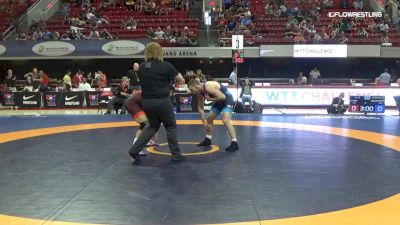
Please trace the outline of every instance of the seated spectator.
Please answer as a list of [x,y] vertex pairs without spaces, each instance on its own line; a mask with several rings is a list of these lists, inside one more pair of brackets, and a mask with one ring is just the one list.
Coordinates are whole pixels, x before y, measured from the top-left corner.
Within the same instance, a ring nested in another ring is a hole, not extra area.
[[156,32],[154,32],[152,27],[149,27],[147,30],[147,37],[152,39],[156,36],[155,35],[154,33]]
[[376,78],[375,79],[375,80],[373,84],[377,87],[381,87],[385,86],[381,81],[379,77],[378,77]]
[[337,43],[340,44],[344,44],[348,43],[348,38],[346,37],[344,32],[342,31],[341,30],[339,37],[337,39]]
[[124,29],[131,30],[136,30],[137,26],[137,21],[132,17],[128,18],[130,19],[124,20],[122,22],[122,26]]
[[153,0],[148,1],[150,2],[145,3],[144,10],[145,14],[149,15],[153,15],[156,14],[156,5]]
[[363,8],[363,0],[357,0],[353,2],[353,5],[354,9],[359,10],[361,11]]
[[82,78],[82,81],[79,85],[78,90],[81,91],[89,91],[91,90],[91,86],[88,82],[87,84],[86,78]]
[[283,2],[282,6],[281,4],[278,10],[279,15],[280,17],[284,17],[288,16],[288,9],[286,5],[284,4],[287,2]]
[[332,101],[331,105],[329,106],[327,110],[328,114],[344,114],[346,112],[346,108],[344,106],[344,94],[342,91],[339,96],[334,98]]
[[299,74],[297,78],[297,84],[301,85],[300,84],[302,83],[303,79],[303,77],[305,77],[303,73],[304,72],[299,72]]
[[105,40],[114,39],[112,35],[106,30],[108,29],[103,29],[100,33],[100,39]]
[[79,71],[73,76],[72,81],[72,86],[75,88],[79,87],[79,85],[81,82],[83,78],[83,75],[81,71]]
[[322,43],[322,36],[318,33],[317,32],[314,36],[314,42],[312,43],[317,44]]
[[165,31],[164,34],[163,38],[166,40],[171,41],[169,40],[173,39],[173,31],[171,27],[172,26],[167,26]]
[[333,8],[334,5],[333,0],[323,0],[322,2],[323,8],[328,9]]
[[130,93],[129,92],[129,78],[125,77],[123,77],[121,82],[119,86],[116,88],[114,97],[109,101],[106,114],[111,114],[111,112],[115,109],[116,109],[118,115],[118,109],[121,108],[121,114],[125,114],[126,112],[126,108],[125,110],[124,104]]
[[357,36],[365,38],[368,38],[368,34],[364,27],[360,27],[357,33]]
[[198,46],[197,36],[194,32],[190,32],[189,35],[188,42],[190,47],[194,47]]
[[389,31],[389,25],[386,23],[382,21],[381,21],[378,26],[379,26],[379,31],[383,33],[388,33]]
[[389,36],[389,34],[388,33],[384,33],[382,34],[382,38],[381,42],[384,43],[390,43]]
[[321,78],[320,71],[319,73],[318,67],[317,69],[316,67],[312,69],[309,74],[310,79],[312,84],[314,83],[314,81]]
[[160,28],[162,27],[158,27],[154,33],[154,35],[153,39],[158,39],[156,40],[164,39],[165,32]]
[[125,4],[129,11],[130,10],[131,11],[132,9],[133,11],[135,7],[135,3],[136,4],[134,0],[127,0],[125,3]]
[[98,40],[100,39],[100,35],[98,31],[94,28],[93,27],[89,35],[88,39],[94,40]]
[[386,13],[385,15],[384,13],[383,20],[384,23],[389,25],[393,23],[392,22],[388,14]]

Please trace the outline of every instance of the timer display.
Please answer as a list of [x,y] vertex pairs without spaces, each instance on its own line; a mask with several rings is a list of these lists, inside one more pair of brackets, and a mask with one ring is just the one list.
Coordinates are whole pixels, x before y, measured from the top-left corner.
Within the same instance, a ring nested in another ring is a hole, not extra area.
[[350,99],[349,112],[372,113],[384,113],[385,111],[385,96],[350,96]]

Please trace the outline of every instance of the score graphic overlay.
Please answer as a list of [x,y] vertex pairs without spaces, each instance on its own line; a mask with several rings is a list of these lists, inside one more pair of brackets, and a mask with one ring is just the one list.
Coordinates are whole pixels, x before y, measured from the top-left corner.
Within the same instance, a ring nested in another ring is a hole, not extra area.
[[350,96],[350,99],[349,112],[372,113],[384,113],[385,111],[385,96]]

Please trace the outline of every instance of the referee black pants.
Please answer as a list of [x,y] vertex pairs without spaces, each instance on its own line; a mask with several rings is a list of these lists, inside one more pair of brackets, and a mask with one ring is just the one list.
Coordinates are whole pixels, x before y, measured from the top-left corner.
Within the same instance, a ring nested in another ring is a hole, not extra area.
[[175,154],[180,153],[177,137],[177,128],[175,116],[173,108],[173,104],[170,97],[164,97],[166,98],[148,99],[144,99],[143,102],[144,111],[149,121],[149,125],[142,132],[142,133],[138,139],[130,149],[129,152],[132,154],[137,154],[144,148],[145,148],[147,143],[159,129],[162,122],[166,130],[168,143],[171,154]]

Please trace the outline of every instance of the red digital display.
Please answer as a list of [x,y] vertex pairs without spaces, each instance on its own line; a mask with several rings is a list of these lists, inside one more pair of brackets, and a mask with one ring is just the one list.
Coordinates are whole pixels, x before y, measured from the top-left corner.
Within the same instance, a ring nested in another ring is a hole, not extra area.
[[244,63],[244,50],[232,50],[232,62],[235,63]]

